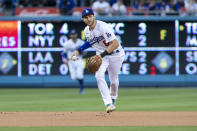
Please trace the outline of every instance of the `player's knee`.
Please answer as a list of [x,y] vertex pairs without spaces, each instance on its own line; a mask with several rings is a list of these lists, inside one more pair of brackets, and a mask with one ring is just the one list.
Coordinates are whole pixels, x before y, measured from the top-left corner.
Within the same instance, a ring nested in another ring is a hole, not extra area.
[[72,75],[71,74],[71,79],[74,80],[78,79],[75,77],[77,76]]
[[118,77],[114,77],[110,78],[110,81],[111,85],[116,85],[117,84],[119,80]]

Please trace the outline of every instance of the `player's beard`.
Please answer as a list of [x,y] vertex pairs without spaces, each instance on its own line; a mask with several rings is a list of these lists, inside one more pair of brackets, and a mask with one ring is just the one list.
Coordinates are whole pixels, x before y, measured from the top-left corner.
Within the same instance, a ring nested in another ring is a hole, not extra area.
[[92,27],[94,25],[95,21],[95,19],[93,19],[93,20],[89,26],[90,27]]

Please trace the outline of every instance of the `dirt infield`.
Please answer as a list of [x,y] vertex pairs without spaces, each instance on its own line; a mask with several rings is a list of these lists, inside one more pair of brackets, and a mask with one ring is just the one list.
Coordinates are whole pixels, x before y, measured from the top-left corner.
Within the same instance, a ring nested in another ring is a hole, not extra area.
[[0,112],[0,126],[174,126],[178,126],[182,125],[186,126],[190,126],[194,125],[197,126],[197,112],[114,112],[110,114],[109,114],[102,112]]

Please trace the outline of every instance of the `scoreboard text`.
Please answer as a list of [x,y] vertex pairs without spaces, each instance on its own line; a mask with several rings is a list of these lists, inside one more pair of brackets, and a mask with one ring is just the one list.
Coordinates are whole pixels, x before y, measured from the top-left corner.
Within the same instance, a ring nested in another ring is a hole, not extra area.
[[[117,38],[124,48],[125,52],[125,59],[121,70],[121,74],[130,75],[134,74],[143,75],[150,75],[154,76],[159,74],[162,75],[169,74],[178,76],[184,74],[193,75],[197,74],[197,22],[189,21],[182,21],[177,20],[173,21],[135,21],[113,22],[108,22],[112,27]],[[85,40],[84,32],[85,24],[81,22],[73,21],[32,22],[20,21],[5,21],[0,23],[0,28],[1,32],[0,39],[0,75],[4,75],[31,76],[69,75],[69,67],[64,63],[60,54],[65,43],[69,38],[69,31],[72,29],[76,29],[80,38]],[[84,66],[86,58],[95,54],[94,49],[90,48],[84,58]],[[7,26],[8,30],[5,30],[2,25]],[[85,73],[90,74],[86,69]]]

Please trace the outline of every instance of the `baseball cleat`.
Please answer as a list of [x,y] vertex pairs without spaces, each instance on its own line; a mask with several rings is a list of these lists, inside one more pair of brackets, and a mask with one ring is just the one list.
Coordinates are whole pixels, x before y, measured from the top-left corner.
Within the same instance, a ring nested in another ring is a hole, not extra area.
[[113,103],[112,105],[112,111],[115,111],[116,109],[115,105]]
[[114,108],[112,104],[108,104],[106,110],[107,113],[109,113],[115,110],[115,105]]

